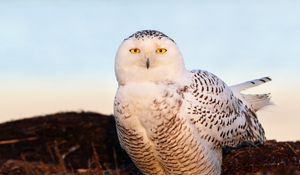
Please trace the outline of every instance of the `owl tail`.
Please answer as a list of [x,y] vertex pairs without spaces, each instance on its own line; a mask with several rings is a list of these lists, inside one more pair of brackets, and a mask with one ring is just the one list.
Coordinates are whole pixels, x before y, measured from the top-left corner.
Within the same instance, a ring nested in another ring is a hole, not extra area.
[[248,81],[243,83],[231,86],[230,87],[236,97],[243,101],[243,102],[249,106],[250,105],[254,111],[257,111],[265,106],[270,105],[270,93],[266,94],[242,94],[241,91],[257,86],[265,83],[271,81],[271,78],[267,77],[264,77],[264,78],[252,80],[253,81]]

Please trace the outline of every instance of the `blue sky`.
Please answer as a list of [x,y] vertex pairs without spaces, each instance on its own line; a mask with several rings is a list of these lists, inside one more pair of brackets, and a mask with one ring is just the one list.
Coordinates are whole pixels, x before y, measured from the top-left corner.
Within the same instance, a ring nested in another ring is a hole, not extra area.
[[[175,40],[179,46],[185,58],[186,67],[190,69],[204,69],[213,72],[229,84],[232,84],[265,76],[271,76],[274,81],[252,92],[272,92],[275,105],[262,112],[262,122],[270,132],[269,137],[280,139],[300,139],[300,135],[295,135],[288,136],[282,133],[286,128],[292,134],[296,132],[300,134],[298,127],[300,120],[296,111],[300,97],[299,92],[300,62],[300,1],[283,0],[279,1],[264,0],[228,1],[150,1],[144,2],[135,0],[125,1],[79,1],[63,0],[27,1],[15,0],[13,1],[0,1],[0,105],[2,109],[0,113],[0,121],[5,121],[17,118],[68,110],[89,110],[106,113],[112,113],[112,102],[117,85],[114,75],[114,58],[116,50],[123,39],[138,30],[149,29],[160,30]],[[284,128],[280,130],[281,126],[285,120]]]

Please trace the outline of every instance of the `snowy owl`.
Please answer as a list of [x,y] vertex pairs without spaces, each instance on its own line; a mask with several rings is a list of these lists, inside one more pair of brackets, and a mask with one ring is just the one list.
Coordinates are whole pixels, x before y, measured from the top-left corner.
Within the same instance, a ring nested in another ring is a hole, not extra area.
[[241,93],[241,91],[261,84],[270,81],[269,77],[249,81],[233,86],[228,86],[220,79],[212,73],[201,70],[188,71],[185,67],[183,58],[174,40],[159,31],[151,30],[143,30],[135,33],[124,40],[117,51],[115,63],[115,72],[119,87],[116,94],[114,105],[114,112],[119,140],[122,146],[142,173],[148,175],[156,175],[211,174],[216,175],[221,174],[222,146],[235,146],[245,141],[252,143],[256,142],[263,143],[265,139],[264,130],[258,120],[255,112],[269,104],[270,99],[269,94],[250,95]]

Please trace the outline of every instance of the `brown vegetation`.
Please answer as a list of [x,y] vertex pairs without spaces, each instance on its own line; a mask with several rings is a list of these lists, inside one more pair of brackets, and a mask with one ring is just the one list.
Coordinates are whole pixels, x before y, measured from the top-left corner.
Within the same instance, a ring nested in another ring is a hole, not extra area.
[[[89,175],[106,174],[110,175],[135,174],[140,174],[125,152],[121,149],[117,138],[113,116],[105,116],[100,114],[87,112],[76,113],[74,112],[68,112],[9,122],[0,124],[0,175],[48,175],[52,174]],[[264,145],[258,146],[243,146],[233,149],[227,149],[224,151],[223,174],[300,174],[300,142],[285,142],[267,141]]]

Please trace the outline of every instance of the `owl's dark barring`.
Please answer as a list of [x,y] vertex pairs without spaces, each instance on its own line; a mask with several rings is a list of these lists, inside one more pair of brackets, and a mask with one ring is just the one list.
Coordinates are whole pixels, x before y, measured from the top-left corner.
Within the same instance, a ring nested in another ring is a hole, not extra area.
[[148,68],[149,70],[150,65],[150,61],[148,57],[146,63],[147,70]]
[[153,30],[140,30],[142,31],[137,31],[137,32],[129,36],[129,37],[123,40],[127,40],[134,37],[134,38],[139,40],[142,39],[147,38],[151,38],[151,39],[155,38],[159,39],[166,38],[170,40],[175,43],[175,41],[171,38],[163,33],[159,31]]

